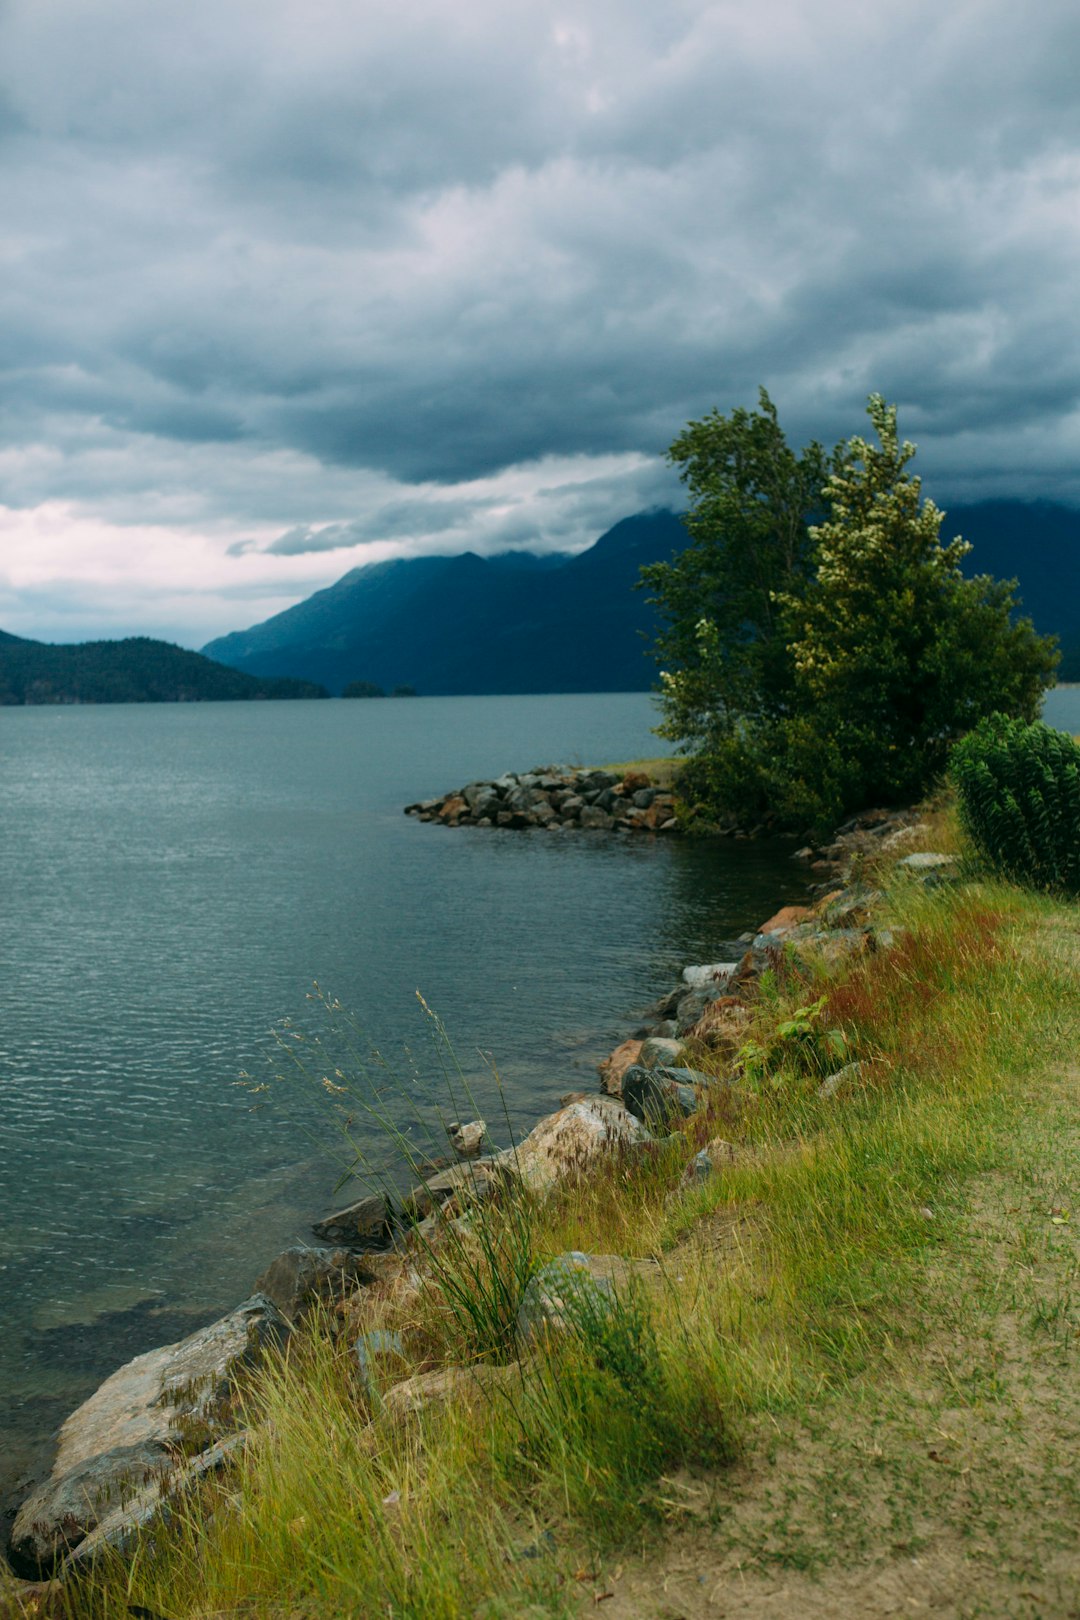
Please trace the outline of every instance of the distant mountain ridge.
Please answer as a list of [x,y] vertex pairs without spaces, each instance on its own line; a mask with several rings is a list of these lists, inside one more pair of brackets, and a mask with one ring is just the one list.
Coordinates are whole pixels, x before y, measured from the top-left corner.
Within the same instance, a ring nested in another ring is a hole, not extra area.
[[304,680],[273,680],[253,676],[219,665],[201,654],[146,637],[63,645],[28,641],[0,631],[0,705],[224,701],[326,697],[325,689]]
[[[635,585],[642,564],[668,558],[686,544],[686,530],[672,511],[651,511],[623,519],[587,550],[571,557],[517,553],[483,559],[474,553],[387,561],[353,569],[334,584],[253,628],[216,639],[202,649],[207,656],[258,676],[300,676],[323,683],[336,693],[353,680],[371,681],[389,689],[409,682],[424,695],[648,690],[655,682],[655,667],[647,655],[656,615]],[[975,545],[964,570],[1020,579],[1024,607],[1041,631],[1060,634],[1065,654],[1060,678],[1080,679],[1080,512],[1048,502],[995,501],[952,508],[942,529],[945,539],[961,533]]]
[[203,650],[208,657],[258,675],[300,675],[323,683],[336,693],[353,680],[371,681],[388,689],[409,683],[426,695],[648,690],[655,674],[645,653],[655,617],[642,592],[634,590],[641,565],[668,557],[686,543],[686,531],[673,512],[640,513],[617,524],[586,551],[574,556],[535,556],[522,552],[483,559],[475,554],[392,560],[354,569],[335,584],[253,628],[211,641]]

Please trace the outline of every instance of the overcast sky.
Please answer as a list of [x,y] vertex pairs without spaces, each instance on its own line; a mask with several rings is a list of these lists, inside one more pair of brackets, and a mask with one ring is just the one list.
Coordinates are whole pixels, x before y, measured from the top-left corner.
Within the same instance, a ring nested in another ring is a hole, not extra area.
[[0,283],[5,383],[0,401],[0,628],[53,640],[148,632],[193,645],[265,617],[365,561],[432,550],[580,549],[621,516],[680,495],[662,452],[686,419],[753,401],[764,382],[793,441],[859,432],[870,390],[896,401],[929,490],[941,504],[1002,494],[1080,501],[1080,95],[1080,10],[1072,0],[871,6],[840,0],[573,0],[0,0]]

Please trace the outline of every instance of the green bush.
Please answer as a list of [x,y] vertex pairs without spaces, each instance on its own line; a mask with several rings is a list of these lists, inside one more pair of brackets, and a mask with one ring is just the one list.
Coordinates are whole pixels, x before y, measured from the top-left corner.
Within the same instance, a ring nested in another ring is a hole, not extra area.
[[1039,723],[1027,725],[997,713],[985,719],[953,749],[950,771],[958,792],[962,823],[979,853],[1001,874],[1027,887],[1076,895],[1080,892],[1080,747],[1066,734]]

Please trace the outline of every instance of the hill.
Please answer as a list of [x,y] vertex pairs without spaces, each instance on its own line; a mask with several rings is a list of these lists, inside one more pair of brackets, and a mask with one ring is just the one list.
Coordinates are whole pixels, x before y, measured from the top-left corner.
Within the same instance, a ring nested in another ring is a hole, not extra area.
[[1002,500],[955,507],[948,512],[941,532],[946,540],[961,533],[975,548],[963,565],[966,573],[988,573],[1001,578],[1018,577],[1024,609],[1041,632],[1057,634],[1061,639],[1063,655],[1059,679],[1080,681],[1080,511],[1048,502],[1026,502]]
[[208,656],[258,675],[300,675],[323,682],[336,693],[353,680],[371,681],[388,689],[410,683],[424,695],[648,690],[655,676],[645,651],[654,620],[644,596],[633,589],[642,564],[667,557],[685,543],[685,530],[673,513],[665,511],[639,514],[623,520],[580,555],[539,557],[520,553],[484,558],[474,554],[394,560],[355,569],[328,588],[256,627],[212,641],[203,650]]
[[23,705],[141,702],[182,702],[326,697],[326,690],[304,680],[276,680],[254,677],[216,663],[198,653],[145,637],[67,645],[56,645],[24,640],[0,631],[0,705]]
[[[641,564],[668,557],[685,543],[685,529],[670,510],[627,517],[577,557],[513,554],[482,559],[474,554],[394,560],[355,569],[328,588],[258,625],[213,641],[203,649],[210,658],[259,676],[300,676],[323,683],[336,693],[352,682],[370,682],[388,689],[408,683],[424,694],[647,690],[656,677],[646,651],[655,620],[643,594],[633,590]],[[975,545],[966,569],[1020,579],[1024,607],[1041,630],[1060,634],[1067,656],[1061,678],[1080,678],[1080,513],[1047,503],[989,502],[952,509],[945,523],[946,538],[961,532]]]

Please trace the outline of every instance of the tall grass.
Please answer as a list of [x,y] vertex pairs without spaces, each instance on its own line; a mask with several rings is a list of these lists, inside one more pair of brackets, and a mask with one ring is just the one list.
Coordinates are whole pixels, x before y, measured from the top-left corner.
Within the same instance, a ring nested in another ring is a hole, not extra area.
[[[498,1388],[476,1381],[454,1402],[396,1421],[367,1400],[350,1348],[359,1318],[325,1319],[282,1362],[267,1365],[245,1398],[254,1440],[233,1478],[211,1489],[123,1571],[106,1572],[77,1598],[78,1613],[124,1614],[129,1601],[168,1617],[239,1615],[442,1617],[572,1613],[572,1574],[586,1549],[644,1533],[657,1511],[657,1479],[675,1467],[703,1470],[719,1480],[750,1414],[811,1407],[819,1391],[873,1373],[883,1350],[917,1335],[926,1259],[952,1237],[967,1178],[1004,1160],[1018,1119],[1051,1066],[1074,1045],[1079,1022],[1072,966],[1053,944],[1078,917],[1001,885],[982,883],[933,890],[898,883],[887,903],[894,944],[830,977],[792,962],[782,966],[749,1033],[765,1056],[734,1091],[719,1086],[677,1143],[611,1163],[539,1204],[493,1200],[435,1251],[428,1282],[394,1304],[415,1370],[513,1354],[512,1307],[536,1266],[567,1248],[657,1257],[657,1285],[583,1296],[568,1332],[527,1352]],[[816,1027],[842,1035],[845,1059],[859,1065],[832,1096],[822,1096],[819,1048],[810,1060],[804,1034],[777,1035],[798,1011],[821,1003]],[[681,1171],[695,1149],[717,1133],[736,1143],[737,1156],[702,1184],[680,1187]]]

